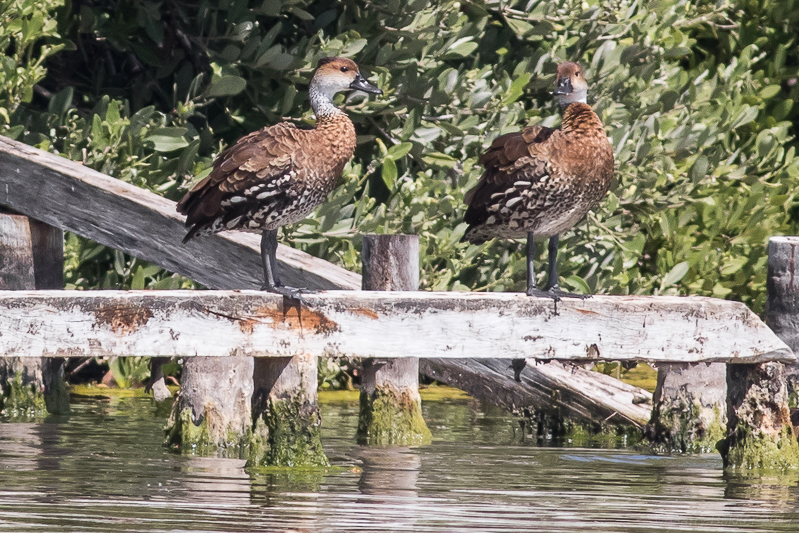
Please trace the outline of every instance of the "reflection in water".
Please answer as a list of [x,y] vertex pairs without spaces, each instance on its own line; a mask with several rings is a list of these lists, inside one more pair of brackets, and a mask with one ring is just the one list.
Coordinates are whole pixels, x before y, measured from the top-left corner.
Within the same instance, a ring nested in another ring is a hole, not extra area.
[[358,515],[361,509],[373,510],[380,509],[379,514],[375,512],[370,522],[373,527],[379,524],[387,531],[413,531],[418,518],[417,507],[418,502],[417,481],[419,477],[421,458],[408,447],[372,447],[362,446],[353,453],[360,460],[362,470],[357,486],[362,496],[355,501],[355,506],[351,514]]
[[68,419],[52,419],[42,424],[0,424],[0,531],[14,532],[333,531],[447,531],[634,532],[675,531],[706,532],[794,532],[799,530],[799,476],[765,477],[724,474],[717,455],[678,457],[641,455],[631,450],[591,448],[542,448],[520,443],[514,432],[515,421],[497,412],[488,413],[473,401],[428,402],[423,410],[436,440],[429,446],[414,448],[373,448],[356,446],[357,402],[323,406],[323,442],[333,468],[312,470],[268,469],[246,472],[242,460],[180,456],[161,446],[164,421],[147,399],[130,398],[73,400],[73,411]]

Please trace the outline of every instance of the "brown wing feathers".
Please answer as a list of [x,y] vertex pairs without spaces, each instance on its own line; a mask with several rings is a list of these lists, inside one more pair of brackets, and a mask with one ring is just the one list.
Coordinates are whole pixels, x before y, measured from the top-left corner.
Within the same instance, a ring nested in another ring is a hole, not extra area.
[[186,226],[191,228],[183,240],[184,244],[201,230],[217,221],[223,225],[253,209],[254,204],[261,204],[268,199],[277,208],[284,191],[272,191],[268,194],[270,186],[292,171],[292,155],[299,141],[292,130],[301,131],[286,123],[273,126],[250,134],[220,154],[216,160],[212,172],[189,191],[177,205],[178,212],[187,215]]
[[[486,169],[478,184],[465,195],[465,202],[469,205],[463,219],[472,227],[479,226],[488,220],[491,208],[495,203],[498,196],[507,193],[516,196],[514,184],[521,181],[538,180],[547,173],[545,162],[531,155],[531,146],[545,142],[557,130],[541,126],[531,126],[522,131],[503,135],[494,140],[488,151],[478,160]],[[468,231],[462,240],[479,244],[491,238],[470,237]]]
[[530,232],[545,238],[570,228],[604,195],[610,185],[613,169],[613,155],[601,122],[590,107],[582,103],[572,103],[567,109],[561,130],[543,127],[528,127],[521,131],[498,137],[479,161],[485,167],[485,171],[476,187],[464,196],[468,206],[464,219],[469,225],[462,240],[479,244],[495,237],[520,238]]

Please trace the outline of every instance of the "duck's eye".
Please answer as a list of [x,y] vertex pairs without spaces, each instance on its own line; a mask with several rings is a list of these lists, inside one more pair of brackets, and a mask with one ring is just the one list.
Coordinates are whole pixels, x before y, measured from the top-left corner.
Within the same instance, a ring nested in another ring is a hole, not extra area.
[[344,66],[340,68],[341,72],[348,72],[348,67]]

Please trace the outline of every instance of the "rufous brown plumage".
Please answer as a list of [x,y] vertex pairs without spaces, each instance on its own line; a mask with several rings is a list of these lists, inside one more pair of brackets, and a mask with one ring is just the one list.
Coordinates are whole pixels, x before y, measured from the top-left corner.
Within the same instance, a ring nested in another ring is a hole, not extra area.
[[[468,206],[465,216],[468,227],[462,240],[474,243],[481,243],[493,238],[529,238],[529,247],[534,251],[533,239],[551,238],[550,247],[550,277],[546,290],[558,289],[555,259],[558,235],[572,227],[606,194],[611,184],[614,168],[613,153],[601,120],[586,102],[587,86],[579,66],[571,61],[558,64],[556,93],[564,110],[561,129],[538,126],[527,127],[523,131],[499,136],[479,161],[485,167],[485,171],[478,183],[464,198]],[[528,284],[528,293],[535,292],[534,285]]]
[[[214,162],[212,172],[189,191],[177,205],[178,212],[186,215],[187,232],[184,243],[196,236],[234,230],[262,233],[262,248],[266,284],[264,289],[282,293],[277,275],[274,255],[277,244],[276,231],[281,226],[302,220],[325,199],[335,186],[344,166],[352,156],[355,148],[356,136],[353,124],[347,115],[333,104],[334,94],[356,89],[381,95],[379,89],[365,80],[352,60],[344,58],[325,58],[320,61],[310,83],[309,95],[316,118],[315,128],[301,129],[286,121],[251,133],[220,154]],[[298,293],[292,289],[292,297]]]

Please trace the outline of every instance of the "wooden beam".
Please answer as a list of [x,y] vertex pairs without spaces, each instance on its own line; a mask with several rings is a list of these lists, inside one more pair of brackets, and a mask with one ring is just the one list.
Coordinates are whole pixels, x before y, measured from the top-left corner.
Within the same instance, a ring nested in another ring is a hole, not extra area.
[[420,368],[425,374],[437,380],[465,391],[475,398],[493,403],[510,411],[517,411],[529,407],[545,413],[557,413],[564,418],[581,423],[598,423],[604,421],[612,425],[631,425],[641,428],[650,420],[652,405],[652,394],[645,390],[625,383],[610,376],[565,363],[554,361],[544,364],[538,364],[532,359],[521,372],[518,383],[514,378],[514,371],[507,360],[491,359],[443,359],[431,358],[421,360]]
[[[259,288],[263,283],[259,251],[259,235],[232,232],[194,239],[184,246],[180,242],[185,232],[183,217],[176,212],[174,202],[61,157],[0,136],[0,204],[63,230],[70,231],[99,243],[128,253],[190,278],[208,287],[223,289]],[[297,250],[280,245],[277,254],[281,278],[286,285],[316,289],[360,289],[361,281],[358,275]]]
[[752,363],[767,361],[795,362],[793,352],[753,313],[742,303],[699,297],[596,296],[586,300],[553,301],[506,293],[465,293],[334,291],[304,296],[309,307],[290,307],[281,296],[255,291],[9,291],[0,293],[0,356],[93,356],[106,355],[213,356],[246,355],[256,356],[337,355],[386,358],[407,356],[449,358],[489,357],[576,360],[640,360],[650,362],[711,362]]

